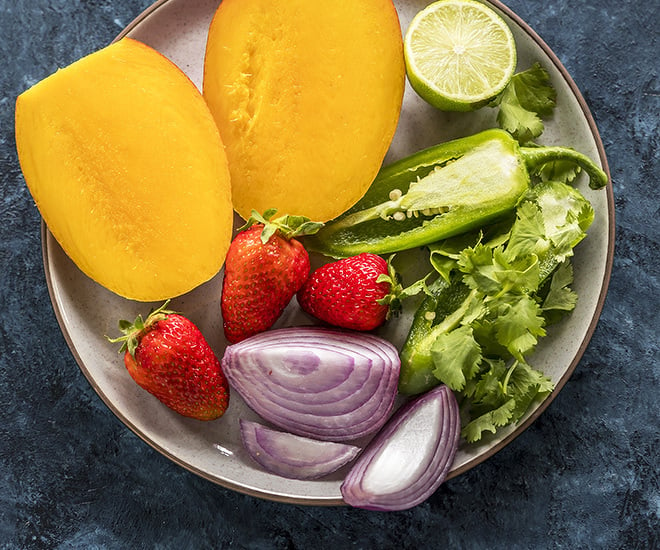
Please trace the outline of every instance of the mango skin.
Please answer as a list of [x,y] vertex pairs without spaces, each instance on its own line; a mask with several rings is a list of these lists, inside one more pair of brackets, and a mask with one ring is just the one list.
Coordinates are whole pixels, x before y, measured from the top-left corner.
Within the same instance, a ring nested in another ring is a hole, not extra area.
[[261,212],[276,207],[281,214],[303,215],[322,223],[341,214],[361,198],[378,172],[396,130],[404,92],[405,71],[400,24],[392,0],[222,0],[210,26],[205,57],[203,94],[214,116],[225,144],[231,173],[234,209],[245,219],[253,209]]
[[18,156],[27,185],[47,226],[64,251],[86,275],[118,295],[138,301],[158,301],[183,294],[213,277],[221,269],[230,242],[233,219],[229,172],[219,132],[198,89],[180,69],[154,49],[126,37],[57,71],[20,95],[16,103],[15,121]]

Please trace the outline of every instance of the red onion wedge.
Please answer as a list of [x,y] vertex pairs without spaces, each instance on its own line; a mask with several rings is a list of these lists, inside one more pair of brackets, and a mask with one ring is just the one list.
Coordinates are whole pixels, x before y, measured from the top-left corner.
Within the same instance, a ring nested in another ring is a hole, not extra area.
[[309,480],[317,479],[335,471],[355,458],[361,448],[347,444],[316,440],[292,434],[271,429],[256,422],[240,419],[240,431],[243,444],[252,458],[269,472],[285,477],[294,479]]
[[402,406],[367,446],[349,472],[341,486],[341,493],[346,503],[354,507],[382,511],[396,511],[412,508],[427,499],[445,480],[454,459],[458,446],[460,434],[459,406],[453,393],[446,385],[441,385]]
[[264,332],[227,347],[222,362],[223,371],[232,387],[257,414],[277,427],[301,436],[330,441],[343,441],[352,440],[376,431],[385,423],[391,411],[397,392],[400,362],[396,348],[384,339],[370,334],[344,331],[322,327],[307,326],[285,328]]

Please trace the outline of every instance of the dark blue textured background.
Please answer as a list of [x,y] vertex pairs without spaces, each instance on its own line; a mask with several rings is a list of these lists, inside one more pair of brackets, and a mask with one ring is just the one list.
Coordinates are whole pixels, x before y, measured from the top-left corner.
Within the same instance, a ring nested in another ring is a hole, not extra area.
[[101,402],[79,370],[59,330],[47,293],[41,258],[40,219],[22,179],[16,159],[13,126],[14,99],[20,92],[57,69],[106,44],[149,4],[151,0],[0,0],[0,236],[0,548],[246,548],[253,549],[354,548],[602,548],[651,549],[660,547],[659,408],[660,379],[659,332],[660,157],[659,153],[660,86],[657,22],[660,18],[659,1],[590,0],[586,2],[510,0],[506,4],[528,22],[557,54],[586,98],[603,138],[612,176],[616,201],[616,257],[607,301],[594,337],[570,381],[540,419],[503,451],[469,472],[446,483],[429,501],[407,512],[384,514],[339,507],[314,508],[268,502],[220,488],[176,466],[138,439]]

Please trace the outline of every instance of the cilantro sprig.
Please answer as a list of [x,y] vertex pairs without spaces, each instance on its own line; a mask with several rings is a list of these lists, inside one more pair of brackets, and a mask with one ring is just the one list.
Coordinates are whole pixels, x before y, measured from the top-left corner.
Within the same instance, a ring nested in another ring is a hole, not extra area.
[[536,63],[529,69],[515,74],[501,93],[491,102],[490,106],[498,108],[497,122],[500,127],[508,131],[522,144],[531,142],[543,133],[544,127],[543,118],[551,115],[556,104],[556,92],[550,81],[549,73],[538,63]]

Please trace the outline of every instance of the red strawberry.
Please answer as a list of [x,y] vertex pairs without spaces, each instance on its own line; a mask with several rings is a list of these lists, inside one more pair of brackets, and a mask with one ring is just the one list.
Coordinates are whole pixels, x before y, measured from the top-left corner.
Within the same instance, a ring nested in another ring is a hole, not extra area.
[[309,275],[310,263],[308,254],[301,243],[293,237],[315,232],[321,225],[302,217],[286,216],[271,220],[275,210],[269,210],[260,217],[255,211],[230,246],[226,259],[221,304],[225,336],[229,342],[234,343],[270,328],[275,322]]
[[390,263],[375,254],[363,253],[358,255],[321,266],[310,276],[297,295],[298,301],[303,310],[330,324],[344,328],[364,331],[371,330],[383,324],[392,311],[400,307],[399,299],[416,293],[422,288],[423,280],[405,290],[401,289],[396,275]]
[[182,415],[201,420],[212,420],[221,416],[228,406],[229,394],[228,383],[221,369],[221,364],[198,328],[187,318],[165,309],[167,303],[150,314],[145,321],[139,315],[133,323],[123,320],[118,323],[123,336],[109,341],[123,343],[120,352],[125,350],[124,363],[130,375],[138,385],[156,397],[168,407]]

